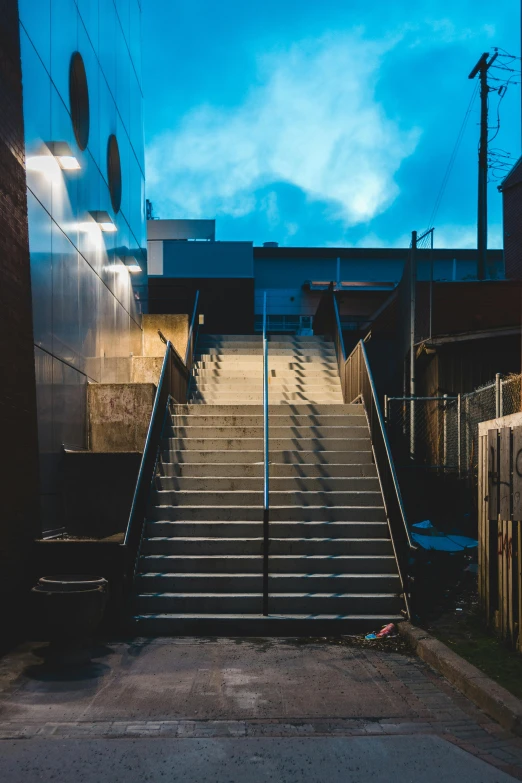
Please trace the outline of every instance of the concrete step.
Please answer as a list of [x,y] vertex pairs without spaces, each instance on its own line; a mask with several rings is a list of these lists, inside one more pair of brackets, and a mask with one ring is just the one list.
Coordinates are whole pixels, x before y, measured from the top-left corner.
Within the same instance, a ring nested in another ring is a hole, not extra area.
[[134,620],[135,633],[141,636],[216,636],[275,637],[359,635],[375,630],[390,622],[399,622],[405,618],[400,614],[308,614],[274,614],[271,610],[271,602],[269,602],[270,616],[264,617],[261,613],[261,605],[257,609],[257,613],[247,614],[217,615],[213,613],[187,613],[183,614],[167,613],[135,615]]
[[[336,357],[335,348],[331,346],[322,345],[324,346],[306,345],[302,347],[298,347],[291,345],[279,347],[270,346],[268,352],[269,357],[278,356],[292,356],[296,357],[305,356],[322,357],[331,358]],[[196,355],[199,360],[211,356],[229,356],[259,357],[263,356],[263,349],[262,345],[257,345],[249,348],[231,344],[225,348],[217,347],[207,347],[202,350],[198,348]]]
[[[381,491],[377,477],[360,477],[340,478],[322,477],[308,478],[295,476],[291,478],[285,478],[270,476],[270,491],[276,493],[284,491],[297,492],[356,491]],[[160,491],[169,490],[194,492],[205,491],[224,492],[222,491],[236,492],[253,491],[262,492],[264,487],[264,479],[261,474],[258,478],[244,477],[193,477],[159,476],[156,481],[156,486]]]
[[[204,395],[198,396],[194,395],[191,399],[191,403],[202,405],[220,403],[227,404],[232,403],[240,399],[240,394],[236,397],[223,397],[219,395],[209,396]],[[315,399],[304,394],[299,394],[299,400],[305,402],[313,402],[320,404],[337,401],[337,397],[329,396],[319,399]],[[285,405],[296,400],[289,400],[285,397],[282,398],[275,395],[270,396],[271,403],[279,405]],[[244,401],[244,405],[258,405],[261,398],[257,396],[251,398]],[[286,395],[289,396],[298,396],[296,395]]]
[[[318,593],[314,594],[302,593],[278,593],[270,596],[271,611],[277,614],[289,613],[330,614],[367,614],[379,612],[398,614],[402,607],[401,599],[393,593]],[[262,599],[261,594],[251,593],[202,593],[198,594],[186,593],[164,593],[160,594],[141,594],[137,596],[136,604],[137,612],[146,614],[175,612],[182,613],[202,613],[231,614],[252,613],[259,609]]]
[[[214,438],[237,439],[255,439],[264,437],[264,428],[262,422],[255,426],[210,426],[206,425],[188,426],[180,426],[172,425],[166,428],[165,437],[172,439],[210,439]],[[359,440],[368,436],[368,429],[365,423],[358,426],[335,427],[311,426],[277,426],[275,422],[270,422],[269,433],[271,438],[278,440],[288,438],[294,438],[306,440],[311,438],[325,440],[338,438]]]
[[[263,343],[263,337],[261,334],[247,335],[219,335],[201,334],[198,338],[197,345],[205,344],[215,342],[228,344],[237,342],[254,343]],[[299,344],[307,343],[333,345],[332,341],[326,340],[323,336],[309,335],[277,334],[269,334],[267,337],[269,343],[274,342],[283,342],[286,344],[292,343]]]
[[[285,593],[399,593],[401,588],[400,580],[397,574],[339,574],[289,573],[287,574],[270,574],[269,579],[269,590],[270,594]],[[197,573],[140,573],[137,580],[137,592],[142,593],[258,593],[262,592],[263,577],[261,572],[256,574],[226,573],[220,574],[195,572]]]
[[[321,491],[320,489],[309,491],[296,490],[280,491],[270,488],[270,505],[278,507],[294,506],[307,507],[316,506],[339,507],[353,506],[357,507],[368,506],[376,507],[382,505],[382,497],[380,491],[367,491],[363,490],[347,491]],[[261,503],[261,490],[247,490],[243,489],[239,491],[230,491],[200,490],[196,491],[176,490],[154,490],[152,501],[155,505],[164,506],[190,507],[197,506],[253,506]]]
[[[313,390],[314,392],[324,387],[330,391],[341,391],[340,382],[339,378],[318,378],[312,381],[308,379],[304,381],[299,378],[270,378],[268,385],[269,391],[273,389],[283,391]],[[192,387],[202,390],[213,391],[211,390],[220,391],[227,390],[256,391],[263,388],[262,375],[258,378],[231,378],[223,377],[216,379],[204,379],[198,378],[193,382]]]
[[[326,395],[336,398],[343,394],[339,382],[333,383],[326,382],[315,384],[285,383],[269,384],[268,389],[269,400],[273,395],[286,398],[290,394],[299,394],[313,398],[322,398]],[[210,383],[193,384],[190,389],[191,393],[197,391],[200,396],[218,395],[227,397],[236,396],[240,398],[245,393],[256,396],[263,395],[263,386],[262,382],[255,384],[248,384],[241,381],[236,382]]]
[[[336,358],[332,355],[297,355],[288,353],[281,355],[270,355],[268,361],[269,370],[302,370],[309,369],[334,371],[338,367]],[[205,354],[195,357],[194,361],[196,369],[236,369],[240,367],[252,370],[259,366],[262,371],[263,361],[263,355],[215,354]]]
[[[294,449],[276,451],[271,442],[270,447],[270,463],[305,465],[322,465],[326,471],[332,464],[341,465],[365,465],[373,462],[373,456],[370,448],[360,451],[312,451],[304,452]],[[233,449],[229,448],[225,451],[202,449],[166,450],[162,451],[162,459],[169,463],[176,463],[223,464],[227,463],[255,465],[257,463],[263,465],[264,454],[262,448],[255,450]]]
[[[343,416],[316,415],[308,416],[299,416],[285,413],[284,409],[278,409],[282,411],[281,415],[269,415],[269,422],[271,430],[276,427],[288,427],[311,428],[314,432],[316,427],[322,428],[339,427],[367,427],[366,418],[363,411],[358,415],[350,414]],[[171,416],[172,428],[185,427],[246,427],[264,428],[264,417],[260,415],[223,416],[205,415],[204,409],[200,416]]]
[[[263,341],[245,340],[207,340],[203,341],[199,340],[196,347],[198,353],[203,353],[210,349],[214,349],[226,352],[232,349],[240,349],[246,352],[263,350]],[[311,348],[314,350],[335,350],[334,344],[318,340],[303,340],[299,342],[287,340],[279,340],[274,338],[273,340],[268,340],[268,352],[272,351],[278,348],[283,348],[300,351]]]
[[[270,481],[279,478],[297,479],[305,481],[324,478],[326,481],[332,478],[371,477],[377,477],[375,465],[371,461],[371,454],[367,453],[370,458],[368,462],[363,464],[309,464],[305,463],[283,464],[271,462],[270,467]],[[255,464],[244,464],[218,462],[188,463],[160,462],[160,470],[165,476],[195,478],[202,479],[231,478],[235,480],[239,478],[264,478],[264,468],[262,460]]]
[[[162,519],[155,521],[149,520],[146,524],[146,535],[152,538],[188,538],[229,539],[235,540],[260,538],[263,534],[262,522],[258,513],[258,518],[250,521],[232,521],[224,520],[218,521],[192,520],[166,521]],[[353,521],[303,521],[299,519],[292,521],[270,521],[270,537],[284,539],[324,539],[384,538],[389,534],[386,521],[357,521],[357,515]]]
[[[144,555],[178,556],[191,555],[218,556],[241,555],[263,555],[263,538],[251,539],[238,538],[158,537],[145,538],[141,547]],[[302,540],[270,537],[270,560],[277,555],[322,556],[335,557],[353,555],[369,555],[373,557],[383,555],[393,556],[393,548],[389,538],[354,538],[338,539],[319,538]]]
[[[395,557],[391,554],[337,555],[278,555],[270,552],[269,569],[271,575],[281,574],[305,573],[330,575],[383,573],[396,575],[397,571]],[[208,574],[251,573],[258,574],[262,573],[263,559],[261,554],[239,555],[176,555],[156,555],[152,554],[140,557],[138,568],[141,573],[203,573]]]
[[[305,507],[296,505],[280,506],[272,505],[270,509],[270,520],[274,522],[281,521],[320,522],[362,521],[373,522],[386,521],[383,505],[375,506],[309,506]],[[261,504],[251,506],[239,505],[205,506],[180,507],[168,505],[164,506],[151,506],[149,516],[150,520],[178,521],[258,521],[262,512]]]
[[[339,380],[339,375],[337,367],[331,368],[327,367],[317,368],[313,363],[303,369],[293,368],[269,368],[269,377],[272,379],[290,377],[302,377],[303,379],[326,378],[334,378]],[[239,366],[224,368],[194,368],[193,375],[196,379],[203,378],[219,378],[223,377],[238,378],[258,378],[263,375],[263,370],[262,365],[259,367],[243,367]]]
[[[289,406],[287,410],[282,411],[280,405],[268,405],[268,413],[275,416],[284,414],[290,416],[343,416],[349,414],[364,415],[363,405],[345,405],[344,403],[319,405],[303,403],[299,403]],[[199,405],[172,405],[172,411],[173,415],[188,416],[263,416],[263,405],[249,407],[246,414],[244,406],[239,403],[234,403],[230,405],[207,405],[203,411]]]
[[[243,334],[199,333],[198,342],[208,340],[214,340],[233,341],[237,340],[254,341],[261,341],[263,338],[262,334],[255,333]],[[322,335],[299,335],[291,333],[285,334],[278,334],[272,333],[267,336],[269,341],[272,339],[290,341],[309,341],[332,342]]]
[[[369,450],[371,446],[369,435],[365,437],[353,438],[348,439],[336,438],[271,437],[269,442],[270,452],[277,452],[290,450],[300,452],[335,451],[339,452]],[[263,451],[263,438],[210,437],[206,438],[182,438],[162,438],[162,447],[170,451],[189,450],[193,451],[204,450],[215,450],[219,452],[223,450],[240,450]]]
[[[243,404],[254,404],[259,405],[262,400],[262,393],[243,393],[239,392],[235,395],[230,392],[198,392],[196,388],[193,398],[194,404],[213,404],[232,405],[237,404],[240,399]],[[322,392],[320,397],[316,395],[309,395],[305,392],[277,392],[273,391],[269,396],[271,404],[282,404],[298,402],[306,403],[319,404],[338,403],[342,402],[342,395],[340,391],[334,394],[326,391]]]

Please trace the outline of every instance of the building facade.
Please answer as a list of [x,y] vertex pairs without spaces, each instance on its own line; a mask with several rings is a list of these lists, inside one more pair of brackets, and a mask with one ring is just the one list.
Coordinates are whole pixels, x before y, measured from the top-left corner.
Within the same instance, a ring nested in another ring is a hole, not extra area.
[[502,193],[503,201],[503,226],[506,275],[507,279],[522,279],[522,159],[521,157],[503,181],[499,188]]
[[144,154],[140,58],[140,5],[138,0],[19,0],[19,8],[30,259],[31,271],[43,529],[60,528],[62,513],[61,463],[65,449],[86,449],[86,389],[89,382],[127,382],[130,378],[130,355],[141,353],[141,312],[146,288]]
[[[343,294],[339,297],[343,329],[357,331],[364,328],[401,280],[409,252],[408,248],[326,248],[280,247],[274,242],[255,248],[251,242],[216,242],[214,221],[150,220],[148,225],[149,279],[149,295],[154,312],[169,312],[170,307],[182,307],[190,288],[189,301],[196,290],[210,286],[217,297],[211,320],[205,322],[205,332],[227,332],[226,316],[240,305],[244,313],[239,326],[237,317],[231,321],[236,327],[248,331],[261,331],[265,296],[267,304],[268,327],[270,331],[294,333],[309,330],[323,292],[333,282],[337,290]],[[417,275],[419,280],[458,281],[477,279],[477,258],[475,250],[434,249],[417,251]],[[500,280],[504,277],[502,250],[489,250],[488,261]]]

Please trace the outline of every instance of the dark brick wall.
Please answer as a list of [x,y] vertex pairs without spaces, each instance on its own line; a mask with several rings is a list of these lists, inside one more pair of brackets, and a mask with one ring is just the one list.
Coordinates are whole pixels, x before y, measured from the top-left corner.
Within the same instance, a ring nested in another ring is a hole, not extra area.
[[250,278],[148,278],[148,296],[149,314],[192,313],[196,291],[200,291],[199,310],[205,317],[205,325],[199,329],[199,333],[218,334],[249,334],[254,332],[254,280]]
[[510,184],[505,186],[503,190],[503,207],[504,241],[505,272],[508,279],[522,279],[522,163],[510,178]]
[[17,0],[0,0],[0,328],[0,364],[2,368],[0,387],[1,478],[0,511],[0,600],[3,630],[24,618],[23,605],[33,578],[31,562],[33,540],[39,529],[38,474],[38,449],[30,271],[27,216],[18,7]]

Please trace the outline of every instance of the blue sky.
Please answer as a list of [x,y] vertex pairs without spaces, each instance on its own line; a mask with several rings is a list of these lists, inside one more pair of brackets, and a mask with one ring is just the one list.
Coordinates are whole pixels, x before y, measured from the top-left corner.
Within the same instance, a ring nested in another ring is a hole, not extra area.
[[[277,241],[286,246],[398,246],[408,244],[411,230],[427,228],[441,183],[475,85],[467,77],[480,55],[496,46],[520,56],[520,0],[414,0],[320,0],[265,0],[248,4],[243,0],[148,0],[143,7],[143,55],[147,193],[159,218],[217,218],[218,239]],[[475,242],[479,101],[476,97],[446,191],[434,221],[436,247],[472,247]],[[501,128],[492,146],[520,156],[520,86],[510,86],[500,106]],[[501,199],[494,181],[489,187],[490,247],[501,247]],[[496,125],[497,93],[490,93],[491,125]],[[509,71],[490,71],[497,79],[512,76]]]

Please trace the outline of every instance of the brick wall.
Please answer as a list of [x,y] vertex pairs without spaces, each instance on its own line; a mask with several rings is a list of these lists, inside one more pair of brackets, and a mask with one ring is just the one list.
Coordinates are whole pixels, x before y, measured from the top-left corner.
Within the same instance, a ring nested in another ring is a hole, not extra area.
[[505,263],[505,271],[507,279],[522,279],[522,162],[518,163],[502,184],[503,208],[504,249]]
[[[27,217],[18,8],[17,0],[0,0],[0,162],[0,365],[2,369],[0,385],[1,480],[0,507],[0,601],[2,616],[2,628],[17,626],[25,614],[22,610],[33,578],[31,564],[33,540],[39,529],[38,474],[38,450],[30,271]],[[4,640],[10,636],[0,633]]]

